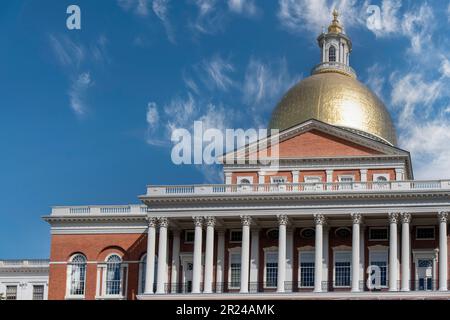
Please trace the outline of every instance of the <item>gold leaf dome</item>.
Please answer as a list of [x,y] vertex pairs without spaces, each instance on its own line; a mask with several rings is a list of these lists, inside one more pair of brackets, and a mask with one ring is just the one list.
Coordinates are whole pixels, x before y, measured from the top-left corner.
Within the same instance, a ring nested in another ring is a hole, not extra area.
[[369,136],[373,138],[395,146],[397,142],[396,131],[390,115],[382,101],[368,88],[353,77],[337,72],[319,72],[305,79],[297,84],[287,92],[273,112],[269,127],[275,129],[284,130],[309,120],[314,119],[333,125],[349,129]]

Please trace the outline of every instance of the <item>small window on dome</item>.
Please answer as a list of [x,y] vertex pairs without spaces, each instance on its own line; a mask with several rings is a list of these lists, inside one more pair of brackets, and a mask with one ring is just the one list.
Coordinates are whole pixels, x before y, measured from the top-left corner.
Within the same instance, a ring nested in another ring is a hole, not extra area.
[[329,49],[329,61],[332,62],[336,62],[336,48],[333,46],[332,45]]

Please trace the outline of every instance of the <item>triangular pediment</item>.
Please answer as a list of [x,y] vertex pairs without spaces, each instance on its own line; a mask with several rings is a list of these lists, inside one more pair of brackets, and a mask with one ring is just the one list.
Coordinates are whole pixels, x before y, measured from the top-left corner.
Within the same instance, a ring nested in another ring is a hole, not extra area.
[[[381,156],[409,156],[408,152],[356,132],[324,123],[316,120],[310,120],[278,133],[278,135],[263,139],[232,152],[220,158],[221,161],[226,163],[225,159],[241,159],[250,158],[258,154],[258,159],[275,156],[273,154],[278,154],[280,159],[315,158],[331,158]],[[271,145],[272,141],[278,141],[276,149]]]

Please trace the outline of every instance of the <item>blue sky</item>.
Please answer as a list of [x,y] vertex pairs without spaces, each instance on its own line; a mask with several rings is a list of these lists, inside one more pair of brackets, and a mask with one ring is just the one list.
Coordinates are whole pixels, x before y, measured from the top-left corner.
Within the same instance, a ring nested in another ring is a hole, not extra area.
[[[0,6],[0,143],[0,208],[0,258],[32,258],[49,257],[49,226],[40,219],[55,205],[112,204],[136,203],[148,184],[181,184],[220,182],[220,171],[214,167],[176,166],[170,162],[170,127],[191,127],[194,120],[202,120],[207,127],[226,128],[264,127],[268,122],[271,111],[284,92],[297,81],[307,76],[320,57],[315,40],[323,26],[329,25],[331,8],[337,6],[343,14],[342,19],[354,44],[351,65],[357,70],[359,78],[380,95],[393,115],[400,137],[400,146],[412,151],[416,177],[426,179],[450,177],[450,39],[450,2],[441,0],[428,1],[406,0],[361,1],[291,0],[256,1],[246,0],[117,0],[92,1],[84,0],[2,0]],[[82,30],[66,29],[66,8],[71,4],[79,4],[82,14]],[[369,5],[379,5],[381,20],[367,22]]]

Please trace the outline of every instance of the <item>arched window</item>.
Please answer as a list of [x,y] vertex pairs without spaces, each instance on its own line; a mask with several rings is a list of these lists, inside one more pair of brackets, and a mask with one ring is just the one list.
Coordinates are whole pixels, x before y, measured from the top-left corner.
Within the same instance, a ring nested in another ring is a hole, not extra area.
[[106,295],[121,295],[121,279],[122,281],[121,268],[122,260],[119,256],[114,254],[114,255],[109,256],[106,262],[107,266],[106,271]]
[[332,62],[336,62],[336,48],[334,46],[330,46],[329,51],[329,61]]
[[240,182],[240,184],[245,185],[249,185],[252,183],[247,179],[242,179]]
[[380,176],[376,178],[377,182],[387,182],[387,178],[383,176]]
[[80,254],[75,254],[71,259],[69,264],[70,284],[70,296],[84,296],[85,292],[86,268],[86,259],[84,255]]

